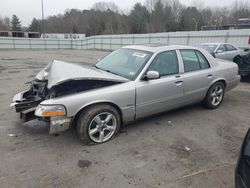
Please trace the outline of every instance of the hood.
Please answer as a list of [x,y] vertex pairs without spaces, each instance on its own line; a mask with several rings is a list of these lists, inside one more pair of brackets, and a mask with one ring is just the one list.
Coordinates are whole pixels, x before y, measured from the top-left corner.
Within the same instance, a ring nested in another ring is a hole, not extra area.
[[49,90],[53,86],[72,80],[105,80],[110,81],[125,82],[129,81],[129,80],[123,77],[95,68],[95,67],[76,64],[64,62],[62,61],[55,60],[49,64],[41,71],[36,75],[36,79],[41,80],[47,80],[48,82],[47,86]]

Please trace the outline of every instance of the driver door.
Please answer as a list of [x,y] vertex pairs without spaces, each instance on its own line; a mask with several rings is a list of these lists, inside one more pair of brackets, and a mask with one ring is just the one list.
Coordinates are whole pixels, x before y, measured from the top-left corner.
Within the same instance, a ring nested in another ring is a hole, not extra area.
[[159,72],[160,78],[152,80],[141,80],[136,83],[136,118],[140,118],[149,115],[154,114],[174,108],[180,105],[181,101],[180,100],[183,96],[183,82],[179,73],[179,66],[177,57],[175,49],[174,51],[169,51],[163,52],[157,55],[149,67],[147,71],[152,70]]
[[228,57],[227,56],[227,52],[226,48],[224,44],[223,44],[221,45],[220,45],[218,49],[217,49],[215,53],[215,57],[221,59],[227,59]]

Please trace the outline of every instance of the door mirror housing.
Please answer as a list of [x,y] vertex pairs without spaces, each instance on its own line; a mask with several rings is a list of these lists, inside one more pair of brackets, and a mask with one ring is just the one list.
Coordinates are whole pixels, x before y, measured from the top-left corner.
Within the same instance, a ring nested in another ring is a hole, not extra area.
[[156,79],[160,78],[160,76],[159,72],[155,71],[148,71],[146,75],[147,79],[150,80]]
[[217,54],[224,52],[221,50],[217,50],[216,53],[219,53]]

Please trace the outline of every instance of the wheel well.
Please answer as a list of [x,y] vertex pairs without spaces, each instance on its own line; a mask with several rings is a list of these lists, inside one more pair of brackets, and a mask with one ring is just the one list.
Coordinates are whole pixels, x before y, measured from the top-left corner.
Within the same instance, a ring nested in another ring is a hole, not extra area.
[[79,117],[79,116],[81,113],[83,111],[93,106],[102,104],[106,104],[111,106],[115,108],[118,112],[120,116],[121,120],[121,125],[123,122],[122,112],[121,109],[116,104],[109,102],[97,102],[99,103],[94,103],[86,106],[84,107],[79,111],[77,113],[74,117],[72,122],[72,126],[75,126]]
[[236,58],[238,58],[239,57],[240,59],[240,55],[238,55],[233,58],[233,62],[235,62]]
[[226,81],[221,79],[221,80],[216,81],[215,83],[218,82],[222,82],[223,83],[225,88],[226,88],[227,84],[226,85]]

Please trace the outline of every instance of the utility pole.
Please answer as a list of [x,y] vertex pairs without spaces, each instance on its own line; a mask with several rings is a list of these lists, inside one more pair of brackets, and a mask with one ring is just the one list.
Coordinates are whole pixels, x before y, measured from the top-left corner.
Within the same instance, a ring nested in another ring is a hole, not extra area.
[[42,18],[43,32],[43,37],[45,40],[45,24],[44,13],[43,0],[41,0],[42,12]]
[[195,31],[199,30],[198,29],[198,23],[196,19],[195,18],[191,19],[195,22]]

